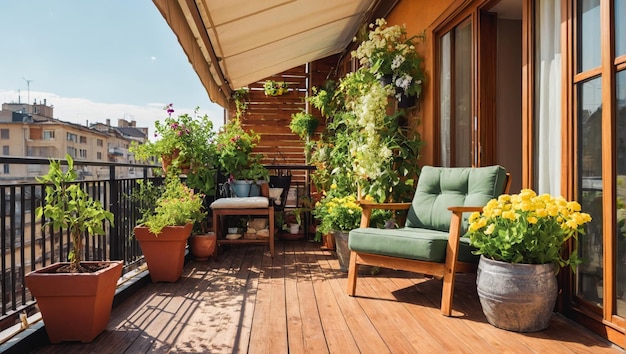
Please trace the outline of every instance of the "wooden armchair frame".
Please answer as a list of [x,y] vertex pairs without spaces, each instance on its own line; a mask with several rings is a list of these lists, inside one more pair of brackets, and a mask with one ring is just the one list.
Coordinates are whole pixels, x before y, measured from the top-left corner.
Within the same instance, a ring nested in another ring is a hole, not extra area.
[[[452,206],[448,208],[452,213],[445,259],[445,263],[429,262],[368,253],[351,251],[347,285],[347,292],[350,297],[355,295],[359,265],[369,265],[401,270],[430,275],[443,279],[441,306],[441,312],[447,316],[451,315],[455,277],[455,273],[475,273],[477,268],[476,264],[457,261],[461,234],[461,226],[463,213],[476,212],[481,212],[484,206],[468,207]],[[360,227],[365,228],[369,226],[372,210],[376,209],[395,210],[408,210],[412,203],[375,203],[360,201],[363,209]],[[510,173],[506,173],[506,177],[504,193],[508,193],[510,189],[511,179]]]

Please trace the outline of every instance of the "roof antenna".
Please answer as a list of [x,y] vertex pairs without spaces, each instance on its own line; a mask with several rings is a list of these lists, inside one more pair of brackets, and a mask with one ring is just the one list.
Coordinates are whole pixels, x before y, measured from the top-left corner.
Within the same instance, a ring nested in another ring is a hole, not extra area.
[[27,104],[30,104],[30,83],[35,80],[29,80],[23,77],[21,78],[26,81],[27,85]]

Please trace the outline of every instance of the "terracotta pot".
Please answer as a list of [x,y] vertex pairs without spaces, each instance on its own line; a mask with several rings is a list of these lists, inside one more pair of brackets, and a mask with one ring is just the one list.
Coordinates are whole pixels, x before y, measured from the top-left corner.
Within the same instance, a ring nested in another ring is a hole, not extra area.
[[64,341],[79,341],[85,343],[90,342],[105,329],[109,321],[117,283],[122,271],[123,261],[112,261],[110,262],[82,262],[82,264],[107,263],[108,267],[93,273],[56,273],[55,270],[69,263],[56,263],[47,267],[28,273],[25,277],[25,282],[31,293],[36,299],[45,324],[45,328],[51,343],[58,343]]
[[214,253],[216,245],[216,236],[214,232],[210,232],[206,234],[201,234],[195,235],[190,238],[190,245],[191,251],[193,256],[196,261],[207,261],[210,256]]
[[[172,165],[173,160],[178,159],[178,158],[180,154],[180,150],[178,149],[174,149],[171,154],[166,154],[161,156],[162,166],[164,172],[167,172],[168,168]],[[181,169],[181,173],[186,174],[190,172],[190,164],[179,161],[179,168]]]
[[166,226],[158,236],[150,232],[147,227],[139,226],[134,228],[135,237],[139,242],[146,261],[152,282],[176,282],[182,274],[185,254],[185,248],[193,227],[193,223],[189,223],[184,226]]

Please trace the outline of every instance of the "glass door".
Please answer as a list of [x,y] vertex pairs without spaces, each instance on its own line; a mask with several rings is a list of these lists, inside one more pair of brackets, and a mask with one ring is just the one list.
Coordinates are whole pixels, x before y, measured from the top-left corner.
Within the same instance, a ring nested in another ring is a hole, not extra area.
[[440,41],[440,105],[439,109],[440,121],[440,137],[441,165],[446,167],[455,166],[471,166],[476,164],[477,153],[474,142],[476,137],[476,123],[474,119],[473,98],[472,88],[473,76],[472,72],[473,64],[472,24],[471,20],[466,20],[441,36]]

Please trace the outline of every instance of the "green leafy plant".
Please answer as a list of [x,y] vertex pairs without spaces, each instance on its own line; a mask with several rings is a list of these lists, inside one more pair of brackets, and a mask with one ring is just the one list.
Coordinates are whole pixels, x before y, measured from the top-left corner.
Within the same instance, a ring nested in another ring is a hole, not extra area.
[[423,59],[416,51],[416,39],[423,39],[423,35],[407,37],[406,27],[397,25],[388,27],[385,19],[379,18],[370,27],[367,39],[360,43],[359,47],[352,52],[353,56],[359,59],[361,64],[367,67],[380,78],[390,75],[390,82],[393,87],[408,96],[420,96],[424,77],[422,66]]
[[319,120],[313,115],[309,113],[303,112],[300,112],[293,114],[289,126],[292,132],[298,135],[302,140],[312,137],[319,124]]
[[233,91],[232,97],[235,103],[236,111],[236,117],[239,118],[244,115],[248,108],[249,103],[248,99],[249,89],[247,88],[241,88]]
[[113,226],[114,215],[103,207],[100,201],[93,199],[82,189],[80,184],[74,182],[77,176],[74,166],[74,162],[71,156],[67,153],[66,158],[68,166],[67,172],[63,172],[60,161],[51,159],[48,174],[37,178],[38,183],[46,184],[45,191],[44,204],[36,209],[37,218],[45,217],[45,221],[42,227],[52,226],[53,231],[62,228],[68,230],[72,239],[73,248],[69,255],[70,264],[67,270],[71,272],[89,272],[80,264],[82,260],[83,236],[86,232],[91,235],[105,235],[104,225],[107,220]]
[[261,156],[252,152],[253,149],[260,139],[260,136],[253,131],[248,131],[244,130],[239,119],[235,119],[221,127],[216,138],[216,148],[217,158],[220,168],[220,170],[228,174],[234,179],[247,179],[251,177],[251,169],[255,172],[259,171],[257,164],[260,163]]
[[482,213],[473,213],[470,218],[469,230],[468,234],[472,245],[477,248],[476,254],[480,254],[495,260],[514,263],[543,264],[552,262],[561,267],[569,265],[574,267],[582,262],[577,257],[576,249],[572,251],[568,259],[563,258],[562,253],[564,244],[571,239],[578,240],[578,234],[584,234],[583,225],[591,221],[591,215],[581,212],[581,205],[574,201],[568,201],[561,197],[554,197],[547,194],[537,195],[533,190],[525,189],[518,194],[510,195],[506,194],[490,201],[484,208]]
[[167,176],[163,187],[154,189],[154,185],[148,184],[142,184],[144,190],[139,192],[139,195],[154,195],[154,191],[162,193],[158,197],[154,202],[153,206],[146,202],[146,207],[142,209],[142,217],[138,222],[149,228],[150,232],[158,236],[164,227],[169,226],[183,226],[191,222],[200,222],[206,215],[203,206],[203,201],[204,195],[201,193],[195,193],[194,190],[183,184],[179,178],[175,176]]
[[340,196],[359,193],[371,196],[378,202],[391,201],[411,201],[414,188],[414,182],[418,174],[418,165],[419,151],[422,143],[417,133],[409,133],[408,127],[401,124],[398,114],[387,114],[388,97],[394,93],[389,86],[381,86],[374,74],[363,68],[342,78],[337,85],[330,83],[320,90],[309,100],[313,106],[323,112],[326,119],[326,127],[319,140],[312,143],[310,163],[317,168],[311,175],[317,189],[323,191],[329,191],[331,185],[335,185]]
[[283,81],[279,82],[271,80],[267,80],[264,84],[264,91],[266,96],[278,96],[288,92],[289,91],[288,84],[288,83]]
[[318,231],[323,234],[333,231],[347,231],[358,228],[361,219],[362,209],[357,200],[355,195],[350,195],[343,197],[326,197],[316,204],[314,211],[315,218],[320,220],[320,224],[318,227]]
[[148,160],[153,157],[170,160],[174,168],[173,172],[177,174],[183,169],[190,168],[195,171],[205,168],[209,165],[215,165],[215,150],[214,141],[216,133],[213,129],[213,123],[206,114],[200,117],[196,116],[199,107],[195,109],[193,117],[186,113],[175,117],[171,117],[174,111],[172,103],[163,108],[168,112],[168,117],[164,121],[156,120],[155,125],[155,141],[148,141],[144,144],[132,143],[129,150],[133,153],[138,160]]

